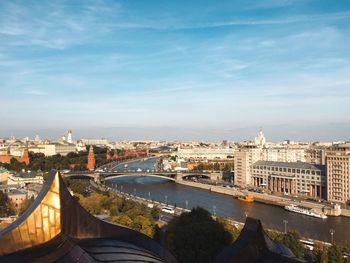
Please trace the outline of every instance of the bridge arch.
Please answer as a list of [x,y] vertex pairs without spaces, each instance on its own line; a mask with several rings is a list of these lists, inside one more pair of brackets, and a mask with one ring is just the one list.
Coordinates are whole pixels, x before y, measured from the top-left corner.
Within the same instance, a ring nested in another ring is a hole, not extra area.
[[101,178],[101,181],[105,181],[111,179],[126,177],[132,176],[143,177],[155,177],[169,180],[174,181],[176,181],[176,179],[174,178],[162,175],[152,174],[132,174],[134,175],[128,174],[119,174],[121,175],[117,175],[105,176]]
[[94,174],[63,174],[62,176],[63,178],[72,179],[94,179]]

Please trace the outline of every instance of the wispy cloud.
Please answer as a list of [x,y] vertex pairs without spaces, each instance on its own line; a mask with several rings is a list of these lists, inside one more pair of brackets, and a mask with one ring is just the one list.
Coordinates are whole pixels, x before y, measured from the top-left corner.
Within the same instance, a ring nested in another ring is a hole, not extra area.
[[46,91],[41,90],[37,89],[28,89],[24,91],[24,94],[28,95],[39,96],[44,96],[48,95],[48,92]]

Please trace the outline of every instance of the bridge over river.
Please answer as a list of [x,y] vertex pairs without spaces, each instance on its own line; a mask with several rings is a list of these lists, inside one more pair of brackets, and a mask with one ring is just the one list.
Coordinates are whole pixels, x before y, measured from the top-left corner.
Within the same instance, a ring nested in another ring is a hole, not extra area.
[[63,174],[63,177],[68,178],[94,179],[94,181],[103,181],[108,179],[112,179],[120,177],[131,176],[144,176],[165,178],[174,181],[180,180],[191,177],[196,178],[203,178],[216,180],[221,174],[217,172],[178,172],[158,171],[154,170],[150,171],[149,170],[145,171],[136,171],[128,170],[126,171],[115,171],[107,172],[85,171],[76,171],[78,172],[73,171],[68,173]]

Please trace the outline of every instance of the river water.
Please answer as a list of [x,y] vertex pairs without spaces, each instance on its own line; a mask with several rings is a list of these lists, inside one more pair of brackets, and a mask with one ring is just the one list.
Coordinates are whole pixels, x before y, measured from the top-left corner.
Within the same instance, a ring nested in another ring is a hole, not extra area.
[[[111,179],[106,181],[106,183],[112,185],[119,190],[142,197],[175,205],[179,207],[188,208],[199,206],[203,207],[217,215],[230,217],[237,221],[244,222],[247,215],[261,220],[264,226],[268,228],[284,231],[284,225],[283,220],[287,220],[287,230],[294,229],[301,233],[302,236],[325,241],[330,242],[330,229],[334,229],[334,241],[350,241],[350,218],[342,217],[329,217],[324,220],[294,213],[287,211],[280,207],[262,204],[255,202],[251,204],[241,202],[231,196],[211,192],[202,189],[181,185],[169,180],[160,178],[143,176],[128,176],[124,177]],[[116,167],[119,171],[123,169],[136,170],[139,168],[145,170],[152,170],[157,159],[149,159],[145,161],[130,164],[125,168],[124,166]]]

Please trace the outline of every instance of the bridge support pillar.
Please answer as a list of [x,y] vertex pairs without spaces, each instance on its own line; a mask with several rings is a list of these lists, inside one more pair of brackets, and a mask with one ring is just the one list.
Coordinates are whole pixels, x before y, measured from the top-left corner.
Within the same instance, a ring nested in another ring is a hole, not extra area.
[[100,183],[100,173],[94,173],[94,180],[96,183]]
[[182,179],[182,173],[177,172],[175,176],[175,180],[177,181],[181,181]]

